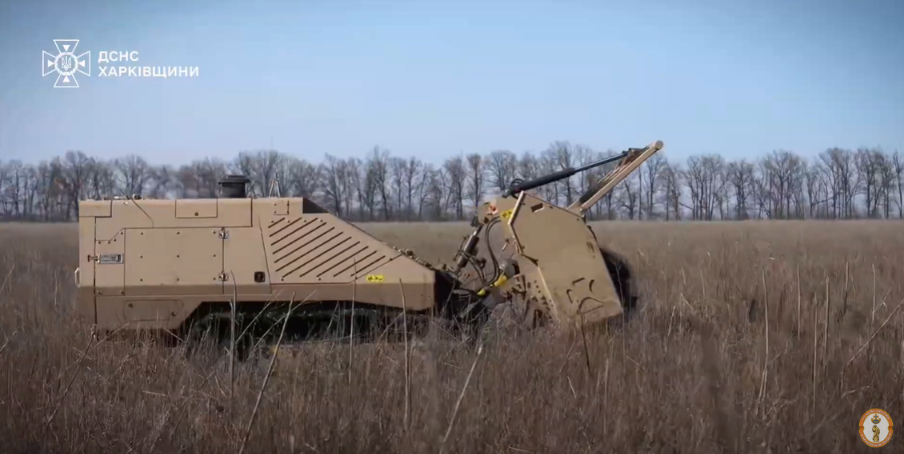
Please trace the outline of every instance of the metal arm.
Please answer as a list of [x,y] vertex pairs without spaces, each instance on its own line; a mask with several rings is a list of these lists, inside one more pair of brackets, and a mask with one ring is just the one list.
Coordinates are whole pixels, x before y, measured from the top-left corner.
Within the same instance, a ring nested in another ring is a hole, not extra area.
[[571,204],[568,208],[568,210],[581,214],[588,210],[601,199],[614,189],[618,183],[622,181],[634,171],[645,161],[658,151],[663,148],[663,142],[658,140],[643,148],[632,148],[622,154],[622,159],[614,169],[582,195],[579,199]]
[[526,181],[514,180],[510,186],[502,195],[504,198],[516,195],[521,192],[531,190],[541,186],[569,178],[578,173],[613,162],[620,160],[628,156],[629,152],[626,151],[618,155],[605,158],[577,168],[569,167],[559,171]]

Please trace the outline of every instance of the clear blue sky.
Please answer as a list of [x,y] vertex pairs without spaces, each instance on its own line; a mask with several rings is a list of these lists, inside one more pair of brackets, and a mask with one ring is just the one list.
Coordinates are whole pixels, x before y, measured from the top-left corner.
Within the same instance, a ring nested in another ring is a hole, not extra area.
[[[416,155],[433,162],[455,153],[500,149],[540,151],[557,139],[601,149],[621,149],[663,139],[669,159],[685,159],[689,154],[717,152],[730,157],[755,157],[783,147],[810,156],[832,146],[904,148],[904,0],[627,1],[433,0],[378,2],[340,0],[257,2],[189,0],[105,1],[2,0],[0,6],[0,158],[36,162],[75,148],[103,158],[139,152],[155,163],[183,163],[206,155],[232,157],[240,150],[270,147],[319,162],[324,153],[360,157],[376,144],[402,156]],[[37,68],[40,51],[55,52],[53,40],[62,38],[80,38],[78,52],[92,50],[92,77],[78,76],[80,89],[53,89],[55,76],[42,77]],[[200,76],[192,79],[98,78],[97,57],[100,50],[139,51],[139,65],[198,65]]]

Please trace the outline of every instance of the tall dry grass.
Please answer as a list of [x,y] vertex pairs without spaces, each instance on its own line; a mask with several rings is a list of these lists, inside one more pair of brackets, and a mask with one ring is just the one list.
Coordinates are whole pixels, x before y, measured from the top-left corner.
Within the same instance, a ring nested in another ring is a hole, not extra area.
[[[894,312],[904,300],[902,224],[890,222],[771,222],[767,223],[615,223],[594,225],[601,243],[623,253],[634,265],[643,312],[626,327],[585,341],[505,326],[494,328],[480,354],[439,336],[412,345],[407,383],[404,349],[397,345],[356,346],[350,353],[347,342],[311,346],[279,361],[264,390],[267,363],[238,364],[233,386],[224,363],[188,361],[177,351],[146,342],[90,344],[87,328],[71,320],[74,290],[72,274],[77,251],[76,229],[69,225],[0,225],[0,453],[238,452],[247,434],[244,452],[566,453],[581,452],[681,453],[740,452],[847,453],[868,451],[857,435],[857,422],[864,411],[878,406],[904,422],[904,309]],[[467,225],[373,224],[362,227],[391,243],[410,248],[433,262],[449,259],[468,229]],[[886,452],[900,452],[904,438],[896,433]]]

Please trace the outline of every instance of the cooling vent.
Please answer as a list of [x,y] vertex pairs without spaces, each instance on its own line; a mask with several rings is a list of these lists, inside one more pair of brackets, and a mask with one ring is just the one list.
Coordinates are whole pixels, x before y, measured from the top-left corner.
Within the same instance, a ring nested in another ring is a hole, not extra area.
[[268,225],[268,239],[273,273],[283,282],[332,280],[349,281],[360,277],[390,260],[391,250],[378,242],[370,241],[359,233],[355,236],[343,225],[331,222],[319,217],[289,219],[281,218]]

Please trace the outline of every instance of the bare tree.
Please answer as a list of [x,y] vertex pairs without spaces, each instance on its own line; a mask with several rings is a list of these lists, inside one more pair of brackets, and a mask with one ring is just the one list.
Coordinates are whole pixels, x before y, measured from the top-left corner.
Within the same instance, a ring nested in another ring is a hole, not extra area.
[[445,161],[443,179],[447,189],[446,194],[447,200],[445,205],[454,210],[456,219],[464,219],[464,213],[465,184],[466,172],[463,159],[461,155],[457,155],[449,158]]
[[712,220],[717,205],[723,198],[723,190],[725,186],[724,170],[725,162],[721,156],[712,154],[701,156],[691,156],[687,162],[687,168],[683,173],[683,177],[687,183],[691,197],[691,214],[693,220]]
[[[423,190],[424,181],[423,178],[423,162],[415,156],[408,159],[407,164],[404,168],[403,179],[405,194],[405,202],[404,211],[406,220],[411,220],[415,215],[413,202],[417,193]],[[416,216],[420,217],[420,207]]]
[[[575,153],[571,144],[566,141],[557,141],[550,146],[550,150],[554,153],[554,158],[555,166],[549,169],[552,171],[561,171],[574,166]],[[574,188],[572,178],[566,178],[556,183],[557,194],[556,197],[558,200],[558,194],[562,194],[565,200],[564,204],[569,205],[573,202],[575,198],[573,194]]]
[[23,193],[22,188],[23,166],[21,161],[14,160],[7,163],[5,166],[0,163],[0,189],[4,189],[0,194],[0,203],[2,203],[4,213],[8,216],[20,217],[23,209]]
[[467,156],[467,197],[472,201],[475,213],[481,202],[485,189],[484,185],[485,181],[485,172],[482,163],[482,156],[477,153],[472,153]]
[[904,180],[904,160],[900,151],[896,150],[892,156],[892,173],[894,176],[894,184],[897,191],[897,203],[899,219],[904,219]]
[[728,181],[734,193],[735,203],[735,219],[742,220],[749,219],[748,202],[751,192],[755,190],[754,173],[754,165],[744,160],[728,163],[727,170]]
[[884,153],[877,149],[870,149],[862,148],[857,150],[854,157],[858,180],[861,183],[858,188],[865,198],[865,203],[864,207],[866,216],[871,218],[888,217],[890,201],[889,194],[895,179],[893,166]]
[[153,175],[151,167],[144,158],[133,154],[113,160],[113,165],[117,171],[118,183],[126,195],[134,195],[143,196],[145,191],[145,186],[151,179]]
[[399,157],[391,157],[389,160],[389,168],[391,187],[391,193],[394,199],[394,210],[398,217],[403,216],[405,192],[405,176],[407,172],[407,167],[408,163],[406,159]]
[[781,219],[799,217],[802,213],[802,208],[799,203],[802,197],[804,184],[805,170],[803,162],[799,157],[788,151],[780,150],[766,156],[760,162],[760,178],[757,183],[757,190],[759,194],[759,200],[764,210],[770,218]]
[[347,198],[348,185],[349,179],[347,178],[348,168],[347,162],[334,156],[327,154],[325,158],[325,162],[320,165],[320,169],[321,185],[323,189],[328,208],[338,215],[346,215],[348,207],[345,205]]
[[655,154],[648,159],[640,170],[645,175],[644,182],[645,186],[644,193],[646,200],[646,215],[648,219],[652,219],[654,215],[656,200],[655,194],[659,191],[659,178],[666,166],[667,162],[664,156],[659,154]]
[[496,190],[505,191],[509,185],[517,176],[517,157],[515,153],[507,150],[496,150],[489,154],[487,159],[487,163],[489,174],[489,181]]
[[848,150],[837,148],[831,148],[820,154],[818,166],[825,180],[830,192],[829,196],[831,201],[831,218],[853,218],[855,213],[854,201],[857,185],[853,154]]
[[59,181],[62,185],[68,196],[68,203],[66,211],[66,217],[69,218],[69,213],[74,212],[77,218],[79,210],[77,202],[82,199],[85,187],[92,175],[94,161],[81,151],[67,151],[64,156],[64,163],[62,167]]
[[[243,173],[252,179],[251,196],[301,196],[315,200],[334,213],[350,220],[462,220],[489,192],[506,190],[515,179],[526,180],[614,155],[612,149],[603,152],[557,140],[538,155],[531,152],[516,153],[506,150],[453,156],[437,163],[426,162],[419,157],[393,156],[388,150],[375,146],[366,156],[341,159],[327,153],[319,163],[274,150],[243,151],[227,161],[206,157],[181,166],[150,165],[144,157],[132,154],[102,160],[74,150],[42,162],[0,161],[0,219],[77,220],[79,200],[125,194],[157,198],[217,197],[219,181],[229,172]],[[815,218],[846,219],[862,216],[881,218],[904,217],[904,160],[899,150],[889,154],[877,148],[845,149],[829,148],[811,160],[787,150],[776,150],[753,159],[728,160],[717,154],[693,155],[684,162],[671,161],[657,153],[587,212],[588,219],[682,219]],[[576,200],[610,170],[614,163],[529,191],[551,202],[563,205]]]
[[371,179],[369,188],[379,197],[384,220],[389,221],[392,215],[392,210],[389,192],[389,160],[390,154],[388,150],[377,147],[373,148],[371,153],[366,163],[367,174],[369,179]]

